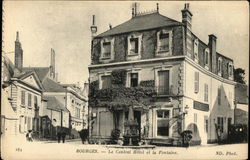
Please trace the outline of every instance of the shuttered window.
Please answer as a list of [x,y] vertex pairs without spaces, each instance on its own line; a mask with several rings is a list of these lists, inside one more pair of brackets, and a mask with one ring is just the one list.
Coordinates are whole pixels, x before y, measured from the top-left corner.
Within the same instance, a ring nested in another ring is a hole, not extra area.
[[31,107],[31,101],[32,97],[30,93],[28,93],[28,106]]
[[24,105],[25,105],[25,91],[21,91],[21,104]]
[[197,93],[199,92],[199,72],[195,72],[194,86],[194,92]]
[[204,101],[207,102],[208,102],[208,84],[204,84]]

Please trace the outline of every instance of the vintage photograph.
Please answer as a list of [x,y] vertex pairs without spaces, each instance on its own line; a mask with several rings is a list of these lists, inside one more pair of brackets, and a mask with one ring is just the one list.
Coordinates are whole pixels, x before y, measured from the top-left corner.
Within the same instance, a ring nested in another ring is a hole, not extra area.
[[135,159],[248,159],[249,57],[249,4],[245,1],[102,1],[7,1],[2,1],[2,41],[1,72],[1,158],[5,160],[26,159]]

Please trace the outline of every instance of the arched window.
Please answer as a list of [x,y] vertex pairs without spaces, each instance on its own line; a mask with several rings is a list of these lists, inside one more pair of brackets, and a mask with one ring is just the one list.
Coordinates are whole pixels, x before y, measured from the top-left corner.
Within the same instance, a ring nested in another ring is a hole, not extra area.
[[194,59],[197,63],[199,59],[198,56],[198,48],[199,42],[198,44],[198,39],[195,39],[194,42]]
[[218,59],[217,68],[218,74],[221,75],[222,71],[222,58],[220,56]]
[[207,69],[209,68],[209,63],[210,63],[209,59],[209,55],[210,51],[209,48],[206,48],[204,51],[204,62]]

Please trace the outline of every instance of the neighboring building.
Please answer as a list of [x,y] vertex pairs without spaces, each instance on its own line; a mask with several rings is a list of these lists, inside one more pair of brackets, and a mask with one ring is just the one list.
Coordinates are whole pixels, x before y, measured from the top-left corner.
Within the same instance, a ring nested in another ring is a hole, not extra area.
[[235,122],[233,123],[238,124],[244,124],[248,125],[248,116],[249,108],[248,101],[249,97],[248,86],[244,84],[237,83],[235,86]]
[[[93,84],[97,84],[99,90],[95,94],[99,96],[98,92],[107,94],[91,104],[89,102],[90,128],[90,137],[92,141],[110,141],[112,129],[118,128],[121,132],[121,138],[125,132],[124,123],[128,118],[126,103],[117,105],[115,115],[111,112],[114,102],[104,102],[109,96],[110,92],[101,92],[116,85],[117,79],[114,79],[114,73],[122,75],[125,71],[125,77],[119,79],[123,87],[130,88],[142,87],[149,83],[155,90],[156,94],[148,106],[134,106],[134,117],[139,124],[140,139],[146,139],[155,144],[161,143],[178,145],[181,141],[180,133],[185,130],[192,130],[193,134],[191,144],[204,144],[218,141],[218,134],[223,139],[227,138],[229,124],[234,123],[234,112],[233,97],[234,93],[233,68],[233,60],[221,54],[216,51],[216,43],[217,39],[215,35],[209,35],[209,41],[207,45],[192,32],[192,14],[189,8],[189,4],[185,4],[182,14],[182,23],[164,16],[159,13],[158,4],[156,12],[151,13],[137,13],[135,8],[132,12],[132,18],[129,20],[107,31],[96,36],[97,27],[94,20],[91,29],[92,33],[91,64],[89,67],[90,81],[90,88]],[[89,96],[90,102],[98,98]],[[90,94],[92,94],[91,87]]]
[[[5,129],[10,135],[19,135],[26,134],[29,130],[33,130],[35,135],[38,133],[40,125],[39,126],[40,118],[39,113],[41,106],[41,97],[43,88],[35,72],[31,71],[27,72],[22,71],[22,61],[15,57],[15,67],[12,63],[7,57],[3,56],[4,57],[3,62],[4,63],[2,84],[3,98],[1,104],[3,104],[2,109],[4,111],[1,117],[3,117]],[[15,43],[15,56],[23,58],[21,44],[19,40],[19,36],[17,32],[17,37]],[[6,123],[9,121],[11,123]]]
[[[55,51],[51,48],[51,63],[49,67],[23,67],[23,52],[19,38],[19,34],[17,31],[17,37],[15,43],[15,67],[7,57],[2,56],[4,60],[2,64],[3,68],[2,79],[3,83],[2,88],[4,88],[5,98],[2,104],[9,104],[4,109],[5,114],[1,115],[2,121],[4,123],[12,117],[13,121],[7,123],[15,123],[14,126],[15,130],[13,134],[17,134],[18,128],[21,133],[25,133],[32,128],[38,138],[55,138],[59,129],[65,130],[68,134],[72,134],[74,138],[79,136],[78,131],[87,127],[87,99],[83,92],[86,91],[75,85],[62,85],[57,80],[57,74],[55,68]],[[10,126],[9,124],[4,126]]]

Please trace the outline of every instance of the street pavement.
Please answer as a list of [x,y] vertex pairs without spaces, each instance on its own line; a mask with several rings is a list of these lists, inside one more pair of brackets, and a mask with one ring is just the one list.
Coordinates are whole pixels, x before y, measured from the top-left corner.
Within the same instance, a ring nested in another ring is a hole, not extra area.
[[146,148],[137,147],[136,149],[129,147],[124,147],[116,145],[105,145],[83,144],[80,139],[76,140],[68,140],[64,143],[58,143],[55,141],[38,141],[32,142],[20,141],[16,141],[12,139],[11,141],[2,140],[2,149],[1,153],[3,159],[43,159],[41,160],[48,159],[143,159],[198,159],[247,159],[248,147],[247,143],[238,144],[222,145],[215,145],[217,144],[198,146],[192,146],[188,148],[178,147],[165,147],[159,146],[153,147],[153,146]]

